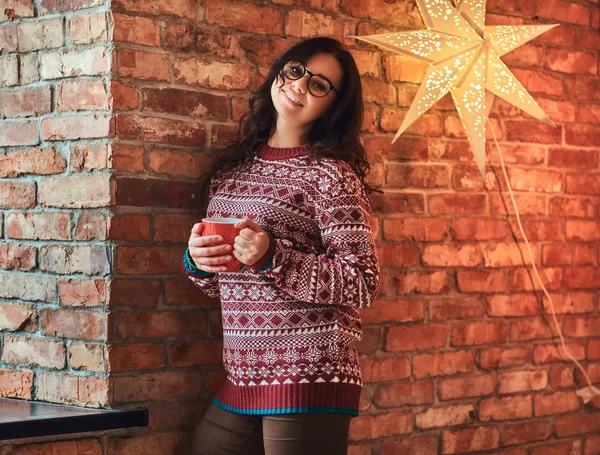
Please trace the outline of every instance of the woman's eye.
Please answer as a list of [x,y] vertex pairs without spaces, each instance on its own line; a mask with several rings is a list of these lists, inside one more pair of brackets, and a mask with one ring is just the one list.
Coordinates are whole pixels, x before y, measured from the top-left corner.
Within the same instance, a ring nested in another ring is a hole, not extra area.
[[314,84],[313,82],[313,87],[318,90],[320,91],[324,91],[325,90],[325,86],[321,83],[319,82],[315,82]]

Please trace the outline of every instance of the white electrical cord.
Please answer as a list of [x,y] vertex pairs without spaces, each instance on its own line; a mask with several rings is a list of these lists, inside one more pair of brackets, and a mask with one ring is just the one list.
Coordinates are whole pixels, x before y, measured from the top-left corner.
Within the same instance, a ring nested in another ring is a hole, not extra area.
[[600,389],[592,385],[590,380],[585,370],[581,365],[571,354],[566,347],[563,336],[560,329],[551,297],[545,287],[538,272],[529,243],[522,226],[518,210],[505,167],[501,151],[494,131],[493,126],[488,117],[488,126],[492,133],[493,137],[500,160],[501,165],[508,189],[511,200],[513,204],[518,225],[528,250],[530,260],[535,275],[540,285],[550,304],[551,309],[554,322],[561,341],[563,351],[579,368],[583,374],[589,386],[578,390],[575,393],[582,398],[585,404],[596,396],[600,396]]

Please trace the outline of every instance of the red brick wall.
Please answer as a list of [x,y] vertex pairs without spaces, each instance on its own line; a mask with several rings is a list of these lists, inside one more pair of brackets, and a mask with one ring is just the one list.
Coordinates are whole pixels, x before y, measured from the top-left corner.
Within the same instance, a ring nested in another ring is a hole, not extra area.
[[0,5],[0,176],[0,352],[0,396],[93,406],[105,406],[110,403],[106,365],[107,322],[106,301],[106,280],[110,271],[110,249],[106,242],[108,207],[111,203],[110,176],[107,163],[113,127],[110,94],[110,47],[107,30],[108,8],[98,1],[76,2],[67,8],[63,2],[43,0],[34,7],[30,1],[4,1]]
[[[219,303],[202,297],[180,273],[180,260],[192,224],[198,218],[197,181],[212,148],[229,136],[273,59],[293,42],[318,33],[336,36],[351,47],[363,76],[366,110],[363,138],[373,165],[372,183],[382,185],[385,193],[374,197],[376,228],[383,275],[379,299],[363,313],[364,337],[359,346],[365,382],[360,416],[352,420],[350,454],[482,453],[523,454],[600,454],[600,400],[583,405],[573,392],[586,383],[574,364],[559,357],[550,309],[525,267],[527,257],[493,147],[488,147],[491,164],[485,183],[479,175],[450,97],[443,99],[393,145],[389,144],[415,94],[425,66],[343,36],[424,27],[414,2],[374,0],[281,0],[254,2],[215,0],[146,1],[114,0],[110,7],[102,0],[44,1],[35,8],[29,0],[3,0],[16,12],[14,21],[0,18],[0,161],[0,395],[94,406],[150,407],[150,428],[115,432],[95,438],[62,437],[68,442],[42,442],[42,448],[64,454],[176,454],[222,379]],[[599,5],[597,1],[488,0],[488,24],[561,23],[558,27],[503,58],[557,125],[549,128],[497,98],[491,118],[508,166],[509,177],[537,263],[543,268],[567,345],[595,383],[600,382],[600,165]],[[15,441],[2,455],[39,453],[34,441]]]

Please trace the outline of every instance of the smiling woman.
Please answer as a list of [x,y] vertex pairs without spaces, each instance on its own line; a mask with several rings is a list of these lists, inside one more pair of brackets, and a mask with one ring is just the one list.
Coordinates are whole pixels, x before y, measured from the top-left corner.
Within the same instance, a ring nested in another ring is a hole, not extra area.
[[[275,61],[264,84],[250,98],[250,112],[241,122],[237,140],[221,156],[209,173],[207,217],[237,219],[239,234],[230,245],[223,242],[223,236],[205,233],[205,222],[193,226],[183,264],[189,277],[204,293],[221,299],[223,330],[223,363],[228,375],[195,431],[191,450],[194,455],[223,453],[285,455],[313,452],[339,455],[347,453],[350,418],[357,415],[362,382],[356,343],[362,336],[359,309],[370,306],[379,287],[379,267],[369,221],[371,188],[363,182],[369,168],[359,137],[363,109],[360,79],[354,60],[337,40],[319,37],[298,43]],[[226,265],[235,258],[242,265],[233,272]]]
[[[206,191],[212,177],[219,173],[235,169],[241,173],[255,157],[261,145],[277,147],[293,147],[310,143],[314,156],[339,159],[348,163],[360,180],[366,191],[370,193],[372,189],[365,181],[369,168],[359,136],[363,118],[363,106],[361,80],[353,56],[335,39],[319,37],[300,42],[285,52],[273,63],[265,81],[250,97],[248,113],[241,119],[236,139],[230,146],[218,152],[218,156],[205,176]],[[324,95],[320,93],[314,94],[307,89],[314,84],[312,73],[327,81],[333,88]],[[286,91],[304,106],[296,112],[285,106],[284,102],[291,104],[285,96]],[[308,71],[299,77],[299,64]]]
[[[309,135],[314,123],[325,115],[338,100],[337,90],[333,91],[335,84],[340,85],[343,78],[343,70],[340,64],[332,54],[319,53],[314,55],[308,60],[306,65],[299,61],[288,61],[271,86],[271,98],[277,112],[277,123],[275,131],[269,142],[274,146],[294,146],[294,141],[303,143]],[[311,67],[313,71],[308,70],[307,66]]]

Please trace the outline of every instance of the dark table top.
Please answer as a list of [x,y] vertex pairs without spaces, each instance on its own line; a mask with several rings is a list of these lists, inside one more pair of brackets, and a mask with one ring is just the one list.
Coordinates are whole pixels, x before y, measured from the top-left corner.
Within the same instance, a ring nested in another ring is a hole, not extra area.
[[87,408],[31,401],[4,398],[0,398],[0,440],[14,439],[83,432],[89,432],[148,425],[148,409],[115,410]]

